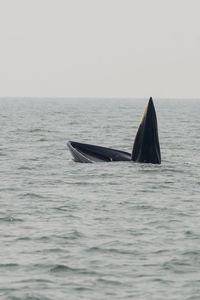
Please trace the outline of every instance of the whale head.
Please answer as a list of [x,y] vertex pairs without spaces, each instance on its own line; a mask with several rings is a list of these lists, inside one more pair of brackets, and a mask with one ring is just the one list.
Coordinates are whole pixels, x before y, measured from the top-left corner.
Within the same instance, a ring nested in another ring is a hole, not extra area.
[[157,121],[156,113],[152,98],[150,98],[148,103],[146,107],[135,138],[132,151],[131,160],[134,161],[144,163],[160,164],[161,162],[161,157],[159,141]]

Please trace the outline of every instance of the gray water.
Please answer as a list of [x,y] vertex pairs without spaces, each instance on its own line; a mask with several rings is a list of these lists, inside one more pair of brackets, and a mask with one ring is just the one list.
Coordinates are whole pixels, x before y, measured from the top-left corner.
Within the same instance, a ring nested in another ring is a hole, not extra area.
[[129,99],[0,99],[0,270],[0,299],[148,299],[200,299],[200,154],[200,117],[200,100],[154,100],[157,112],[162,159],[162,165],[141,164],[126,162],[83,164],[73,162],[72,158],[66,146],[67,141],[71,140],[106,146],[130,152],[136,131],[147,101]]

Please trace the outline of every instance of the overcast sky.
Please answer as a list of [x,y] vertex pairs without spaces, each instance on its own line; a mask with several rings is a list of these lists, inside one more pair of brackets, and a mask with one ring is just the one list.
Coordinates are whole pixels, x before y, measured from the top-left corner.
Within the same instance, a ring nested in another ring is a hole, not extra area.
[[83,97],[150,97],[182,97],[187,98],[196,97],[200,98],[200,0],[0,0],[0,96]]

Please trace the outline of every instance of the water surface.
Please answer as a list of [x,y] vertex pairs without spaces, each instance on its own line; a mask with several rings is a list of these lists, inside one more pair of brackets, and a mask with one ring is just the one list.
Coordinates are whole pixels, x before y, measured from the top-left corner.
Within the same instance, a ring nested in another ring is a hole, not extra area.
[[133,99],[27,99],[0,99],[0,163],[1,167],[0,178],[0,299],[53,299],[189,299],[200,299],[200,293],[200,171],[200,138],[199,134],[200,124],[199,118],[200,100],[154,100],[157,112],[162,159],[162,165],[141,164],[126,162],[84,164],[74,163],[66,145],[67,141],[71,140],[106,146],[130,152],[136,132],[146,101]]

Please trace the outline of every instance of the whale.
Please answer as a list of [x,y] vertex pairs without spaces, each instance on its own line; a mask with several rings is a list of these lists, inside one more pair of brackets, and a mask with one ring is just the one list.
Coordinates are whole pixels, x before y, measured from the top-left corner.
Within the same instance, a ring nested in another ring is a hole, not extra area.
[[94,145],[72,141],[68,141],[67,145],[70,151],[75,162],[85,163],[106,162],[127,161],[131,161],[141,163],[161,164],[161,154],[159,140],[157,119],[156,112],[153,101],[151,96],[146,106],[141,120],[138,127],[134,141],[132,149],[132,153],[125,152],[120,150]]

